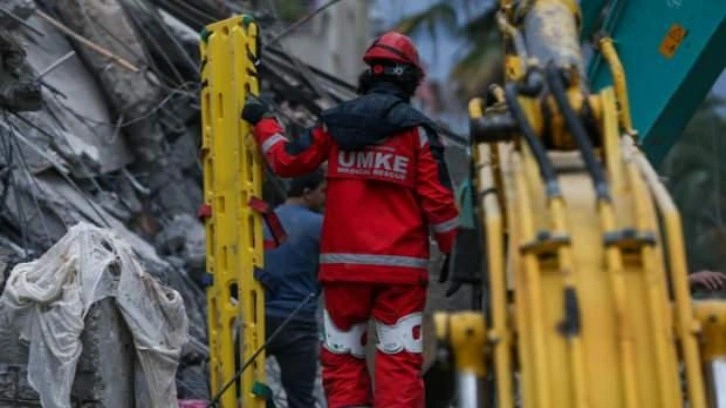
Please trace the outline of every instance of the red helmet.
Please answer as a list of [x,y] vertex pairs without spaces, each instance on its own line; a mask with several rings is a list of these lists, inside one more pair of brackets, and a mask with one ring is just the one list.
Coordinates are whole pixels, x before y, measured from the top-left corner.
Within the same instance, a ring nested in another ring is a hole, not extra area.
[[388,32],[375,40],[367,50],[363,57],[363,61],[369,64],[373,61],[380,60],[384,60],[413,65],[423,74],[424,71],[421,65],[417,49],[409,37],[397,32]]

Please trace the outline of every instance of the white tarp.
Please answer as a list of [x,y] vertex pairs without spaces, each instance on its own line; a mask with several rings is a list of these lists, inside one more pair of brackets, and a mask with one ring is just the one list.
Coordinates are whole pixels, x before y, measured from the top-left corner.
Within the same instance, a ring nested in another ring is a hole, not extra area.
[[43,408],[70,408],[70,394],[76,367],[82,348],[80,337],[84,327],[84,319],[92,304],[104,298],[113,297],[133,337],[136,353],[147,382],[150,398],[149,405],[155,408],[168,408],[177,407],[175,376],[182,348],[188,339],[188,323],[182,299],[178,292],[163,286],[145,272],[136,258],[130,245],[120,239],[111,231],[97,228],[87,223],[81,223],[72,227],[65,236],[36,261],[17,265],[12,271],[0,301],[0,321],[11,322],[22,340],[29,341],[28,381],[40,395]]

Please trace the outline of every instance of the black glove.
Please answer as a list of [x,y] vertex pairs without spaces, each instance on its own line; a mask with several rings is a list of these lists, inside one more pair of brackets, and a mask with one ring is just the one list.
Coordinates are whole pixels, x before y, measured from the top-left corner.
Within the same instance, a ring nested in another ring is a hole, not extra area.
[[[451,255],[449,254],[444,254],[444,260],[440,271],[439,278],[439,283],[443,283],[449,280],[449,276],[451,275],[451,261],[450,263]],[[456,279],[456,276],[453,276],[445,293],[446,297],[450,297],[459,290],[463,282]]]
[[474,270],[464,275],[455,271],[452,276],[448,287],[445,294],[446,297],[450,297],[457,293],[461,287],[465,284],[474,286],[483,284],[481,278],[477,276],[482,271]]
[[450,273],[450,255],[448,254],[444,254],[444,260],[440,271],[439,278],[439,283],[443,283],[447,281]]
[[452,275],[447,289],[445,295],[447,298],[453,296],[463,285],[464,281],[460,279],[455,269],[452,274],[451,268],[452,270],[450,259],[452,255],[447,255],[445,262],[443,267],[446,268],[446,276]]
[[255,125],[265,117],[268,117],[272,115],[272,111],[268,104],[253,95],[249,94],[246,99],[245,104],[241,114],[241,118],[253,125]]
[[[450,276],[450,282],[446,292],[447,297],[453,296],[465,284],[474,286],[483,284],[482,276],[483,274],[481,259],[481,248],[480,243],[481,238],[479,229],[472,229],[460,228],[457,234],[452,254],[447,256],[444,265],[446,269],[445,276]],[[448,258],[453,258],[452,262]],[[442,270],[442,276],[445,274]],[[443,281],[440,276],[441,283]]]

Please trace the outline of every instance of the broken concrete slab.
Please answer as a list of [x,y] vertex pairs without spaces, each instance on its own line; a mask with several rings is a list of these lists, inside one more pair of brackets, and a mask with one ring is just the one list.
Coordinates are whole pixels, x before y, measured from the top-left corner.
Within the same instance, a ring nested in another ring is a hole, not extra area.
[[150,198],[159,206],[158,210],[158,214],[164,214],[169,217],[181,214],[195,214],[197,210],[202,203],[203,194],[200,184],[191,179],[191,183],[186,183],[186,178],[180,168],[171,164],[171,157],[164,157],[145,167],[147,172],[145,183],[151,191]]
[[100,2],[93,0],[56,0],[51,6],[67,27],[124,60],[134,67],[122,66],[117,62],[90,49],[85,45],[73,41],[78,52],[99,80],[117,117],[123,123],[124,134],[137,159],[146,162],[154,160],[163,153],[163,135],[150,116],[161,104],[159,81],[147,68],[149,64],[142,41],[137,34],[119,2],[115,0]]
[[[37,124],[42,128],[50,131],[57,129],[53,134],[59,134],[59,139],[70,134],[96,149],[98,154],[94,161],[99,167],[97,171],[106,172],[117,170],[129,164],[133,159],[121,134],[117,130],[110,113],[102,90],[91,73],[78,55],[73,55],[42,77],[45,87],[44,91],[46,103],[45,108],[49,117]],[[42,72],[74,50],[65,36],[39,17],[33,16],[28,19],[28,23],[43,34],[43,41],[36,46],[27,47],[28,61],[36,72]],[[74,149],[66,150],[72,159],[76,154]],[[64,141],[59,140],[57,145],[68,145]],[[81,152],[89,148],[81,147]]]
[[[120,314],[113,303],[113,299],[105,299],[92,306],[85,320],[85,329],[81,337],[83,348],[76,370],[76,375],[71,394],[71,404],[75,406],[106,408],[125,407],[132,407],[134,396],[134,375],[135,363],[133,342]],[[22,405],[13,405],[22,401],[30,406],[40,407],[39,395],[28,382],[27,361],[27,350],[20,343],[17,347],[24,352],[18,358],[11,361],[4,352],[0,357],[0,407],[16,407]],[[0,333],[0,344],[6,345],[12,343],[5,333]]]
[[185,82],[185,78],[199,78],[198,65],[198,35],[194,33],[193,47],[189,47],[190,43],[188,33],[189,28],[177,20],[164,19],[163,15],[150,2],[140,1],[122,3],[128,17],[133,22],[151,57],[156,64],[156,69],[160,72],[164,72],[169,78],[181,84]]
[[48,132],[44,128],[50,118],[45,111],[12,114],[4,115],[4,121],[0,121],[0,135],[2,139],[0,145],[1,154],[0,161],[6,165],[16,164],[17,168],[36,174],[51,168],[56,169],[59,173],[67,174],[72,171],[72,166],[59,153],[53,145],[57,142],[52,132]]
[[155,246],[160,254],[167,257],[172,256],[180,258],[184,269],[195,281],[200,282],[202,276],[205,272],[205,260],[206,256],[205,233],[204,227],[198,219],[188,214],[180,214],[175,216],[172,220],[155,238]]
[[[33,177],[21,171],[11,173],[10,177],[6,182],[8,183],[3,205],[0,215],[4,218],[17,222],[15,237],[20,246],[25,250],[36,250],[48,247],[65,233],[67,223],[72,220],[68,207],[61,201],[47,196],[42,186]],[[7,229],[3,232],[7,236],[11,235],[12,230]]]
[[10,31],[0,25],[0,106],[17,111],[33,111],[41,109],[42,99],[40,87],[34,79],[34,74],[26,60],[26,53],[19,41]]
[[[51,408],[69,408],[72,383],[82,381],[81,400],[101,397],[106,407],[139,394],[137,390],[128,388],[134,381],[125,384],[116,377],[127,378],[134,375],[123,371],[124,364],[138,362],[148,389],[148,398],[141,398],[157,406],[176,405],[176,387],[174,379],[182,348],[188,337],[188,323],[182,299],[178,292],[162,285],[147,273],[128,244],[112,231],[81,223],[70,228],[66,234],[38,259],[15,266],[0,300],[0,315],[8,319],[9,334],[18,341],[28,341],[28,379],[40,395],[44,405]],[[84,340],[90,345],[84,350],[96,360],[88,365],[92,378],[83,380],[84,366],[78,364]],[[97,320],[88,320],[92,306],[111,299],[110,310],[101,309]],[[133,340],[131,349],[122,345],[126,325]],[[120,318],[114,319],[114,310],[118,310]],[[136,357],[129,359],[128,350]]]
[[[79,220],[89,220],[98,225],[107,225],[117,233],[121,238],[130,243],[151,274],[180,292],[187,306],[190,322],[190,333],[199,340],[206,341],[206,325],[204,311],[206,300],[204,292],[191,278],[185,268],[186,262],[182,260],[181,265],[175,267],[161,257],[152,245],[132,232],[120,221],[114,217],[97,203],[92,196],[86,195],[60,176],[50,173],[45,173],[34,177],[33,183],[25,184],[18,182],[23,188],[14,187],[10,189],[9,197],[14,198],[16,194],[23,204],[13,207],[16,219],[26,219],[25,229],[36,247],[48,247],[48,241],[55,242],[65,233],[67,225],[73,225]],[[199,265],[199,235],[196,240],[189,240],[190,246],[188,250],[189,265]],[[30,192],[33,192],[41,207],[39,212]]]
[[0,6],[0,26],[12,30],[19,28],[23,24],[20,22],[27,19],[35,10],[36,6],[33,0],[4,0]]
[[113,299],[106,299],[93,306],[85,320],[84,332],[81,336],[83,351],[76,369],[76,377],[72,390],[72,398],[85,403],[95,402],[104,407],[132,407],[133,396],[137,391],[134,386],[134,371],[136,363],[133,340],[120,312],[115,305]]

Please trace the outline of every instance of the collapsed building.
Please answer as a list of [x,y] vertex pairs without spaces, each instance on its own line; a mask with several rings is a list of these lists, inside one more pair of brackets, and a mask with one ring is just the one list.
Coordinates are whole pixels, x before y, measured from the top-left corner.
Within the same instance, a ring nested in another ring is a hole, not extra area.
[[[5,0],[0,6],[0,265],[0,293],[13,267],[37,259],[81,222],[112,231],[130,245],[147,273],[180,294],[188,321],[188,340],[182,348],[176,378],[177,393],[180,399],[208,399],[206,304],[204,288],[205,262],[204,227],[195,215],[202,202],[202,174],[198,151],[200,145],[198,32],[207,24],[245,11],[237,2],[218,0],[105,0]],[[78,406],[103,406],[113,393],[137,389],[134,364],[122,361],[132,339],[114,303],[104,300],[93,306],[85,318],[83,346],[70,399]],[[260,73],[263,80],[263,95],[274,102],[278,114],[292,133],[312,123],[323,108],[355,96],[355,86],[298,59],[276,41],[265,45]],[[16,338],[0,321],[0,344],[17,351],[0,355],[0,406],[39,406],[38,392],[28,384],[27,345],[13,343]],[[460,179],[468,170],[462,138],[448,133],[453,178]],[[264,197],[274,205],[284,198],[284,181],[267,176]],[[274,15],[253,13],[263,27],[276,25]],[[444,299],[439,293],[430,301],[440,306]],[[125,406],[144,406],[144,401],[130,401]]]

